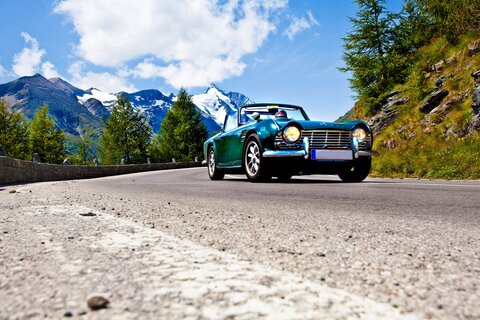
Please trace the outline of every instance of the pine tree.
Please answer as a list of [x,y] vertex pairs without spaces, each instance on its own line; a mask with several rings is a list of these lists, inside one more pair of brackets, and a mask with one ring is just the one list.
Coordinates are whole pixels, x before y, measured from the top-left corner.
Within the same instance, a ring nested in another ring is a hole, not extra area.
[[121,96],[113,108],[109,118],[106,123],[104,131],[100,141],[101,150],[100,154],[102,163],[107,164],[119,164],[122,158],[125,158],[127,163],[147,163],[148,152],[152,130],[145,117],[143,117],[139,111],[135,109],[125,97]]
[[418,2],[418,0],[405,0],[405,3],[399,15],[399,22],[395,29],[395,34],[393,47],[395,51],[402,55],[411,56],[421,47],[429,42],[434,34],[435,29],[433,20],[427,12],[426,6]]
[[94,156],[95,152],[96,140],[95,138],[96,132],[86,126],[82,126],[78,131],[80,140],[78,144],[78,150],[76,154],[73,158],[74,162],[82,165],[86,165],[92,163]]
[[394,82],[394,78],[388,58],[393,42],[396,15],[387,12],[383,4],[385,0],[355,0],[359,7],[355,18],[349,18],[353,25],[353,31],[347,34],[347,36],[344,40],[344,54],[343,59],[347,67],[340,68],[341,71],[348,72],[352,72],[352,77],[350,80],[351,88],[361,96],[376,97],[392,86]]
[[6,155],[13,158],[22,159],[27,159],[28,155],[28,137],[27,133],[28,127],[25,119],[20,112],[14,110],[9,108],[4,100],[0,98],[0,146],[5,147]]
[[39,108],[29,126],[28,141],[30,155],[38,153],[42,162],[51,163],[61,163],[64,156],[64,134],[62,130],[56,129],[54,120],[48,116],[48,105],[44,105]]
[[171,161],[172,157],[179,161],[193,161],[196,157],[201,158],[203,153],[203,143],[207,138],[208,132],[202,121],[202,117],[196,109],[191,97],[183,87],[179,92],[177,98],[162,123],[160,130],[160,134],[156,136],[152,145],[152,156],[155,161]]
[[480,0],[450,0],[446,1],[436,0],[416,0],[417,4],[425,9],[433,19],[435,24],[435,28],[451,42],[456,42],[459,36],[471,30],[478,30],[480,27]]

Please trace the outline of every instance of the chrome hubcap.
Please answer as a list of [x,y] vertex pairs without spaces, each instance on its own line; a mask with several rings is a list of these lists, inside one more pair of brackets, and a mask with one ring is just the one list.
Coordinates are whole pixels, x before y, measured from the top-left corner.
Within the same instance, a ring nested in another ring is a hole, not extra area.
[[260,168],[260,154],[258,145],[254,142],[250,142],[248,146],[247,147],[246,169],[249,175],[251,176],[255,176],[258,172]]
[[211,151],[209,157],[209,161],[208,166],[210,175],[213,175],[215,171],[215,156],[213,151]]

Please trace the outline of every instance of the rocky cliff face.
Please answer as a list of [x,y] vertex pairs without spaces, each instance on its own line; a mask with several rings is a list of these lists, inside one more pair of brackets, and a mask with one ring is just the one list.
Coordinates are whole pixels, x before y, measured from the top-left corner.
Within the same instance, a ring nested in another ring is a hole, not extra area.
[[362,118],[368,121],[375,134],[374,148],[381,153],[374,161],[373,174],[393,176],[413,176],[437,178],[480,178],[480,125],[480,33],[477,39],[465,38],[456,45],[449,45],[439,39],[433,40],[431,45],[422,49],[406,83],[396,86],[394,91],[387,95],[386,101],[376,114],[365,117],[368,108],[367,101],[359,101],[351,112],[351,118]]
[[[473,119],[470,125],[469,130],[471,132],[475,131],[480,130],[480,70],[475,71],[471,74],[475,81],[475,85],[473,89],[472,98],[472,109]],[[480,53],[480,48],[479,51]]]

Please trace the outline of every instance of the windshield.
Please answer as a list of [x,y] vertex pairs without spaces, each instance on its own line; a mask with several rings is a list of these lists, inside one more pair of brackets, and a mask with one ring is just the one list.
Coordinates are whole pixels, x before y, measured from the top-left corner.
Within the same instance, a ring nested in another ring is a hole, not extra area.
[[254,121],[252,117],[253,113],[257,113],[260,115],[260,119],[262,120],[270,118],[271,119],[278,119],[282,118],[292,120],[309,120],[302,108],[293,106],[272,105],[264,106],[249,106],[241,108],[240,113],[240,124],[244,124],[248,122]]

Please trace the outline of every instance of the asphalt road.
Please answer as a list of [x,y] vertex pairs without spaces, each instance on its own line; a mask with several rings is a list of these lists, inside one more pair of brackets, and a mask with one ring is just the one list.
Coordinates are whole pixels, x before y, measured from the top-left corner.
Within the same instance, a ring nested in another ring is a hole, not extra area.
[[[290,183],[277,182],[252,184],[242,176],[227,175],[224,181],[209,181],[205,168],[188,169],[144,173],[90,180],[37,184],[5,188],[0,194],[3,203],[1,228],[9,232],[2,235],[1,265],[15,264],[12,236],[29,237],[18,226],[21,221],[20,208],[29,213],[29,220],[40,228],[45,227],[46,221],[36,221],[39,209],[53,219],[74,219],[60,212],[66,208],[95,212],[99,214],[96,234],[84,219],[65,220],[65,224],[76,224],[78,228],[65,231],[80,237],[91,232],[88,238],[95,243],[106,231],[118,222],[116,229],[109,231],[110,243],[101,249],[116,247],[110,242],[123,245],[163,236],[174,244],[167,246],[168,252],[188,252],[192,246],[199,246],[191,252],[207,251],[209,257],[230,257],[225,266],[244,265],[253,277],[245,280],[251,285],[269,273],[275,274],[281,286],[278,290],[288,292],[299,283],[313,289],[297,288],[305,298],[289,300],[289,311],[282,311],[284,318],[376,318],[391,318],[395,315],[434,319],[480,319],[480,181],[431,181],[408,179],[367,179],[364,183],[346,184],[332,176],[294,177]],[[213,296],[191,295],[192,318],[225,318],[230,315],[238,318],[277,317],[274,307],[283,305],[280,301],[258,298],[260,293],[255,292],[257,310],[247,297],[240,305],[248,305],[250,309],[227,309],[236,302],[216,303],[218,292]],[[138,304],[122,309],[113,306],[117,316],[126,318],[168,310],[170,317],[188,317],[169,305],[153,307],[153,311]],[[83,315],[78,299],[96,287],[91,284],[78,284],[80,294],[74,298],[63,294],[64,305],[45,313],[56,315],[68,309]],[[0,281],[0,297],[8,301],[18,277],[14,274]],[[44,303],[16,304],[4,315],[28,315],[28,305],[36,305],[35,310],[50,310]],[[121,233],[122,228],[139,228],[135,234],[153,230],[159,234],[121,240],[111,232]],[[331,297],[322,308],[311,301],[337,293],[354,304],[350,308]],[[128,301],[114,286],[104,285],[103,289],[113,300]],[[118,286],[123,288],[130,282],[141,293],[141,280],[117,278]],[[70,256],[68,247],[59,240],[64,257],[81,258],[80,251]],[[51,237],[69,238],[50,228]],[[16,294],[30,289],[16,283]],[[152,273],[159,272],[154,266],[148,265]],[[182,243],[183,250],[176,249],[175,243]],[[359,301],[365,297],[373,306]],[[342,310],[355,310],[345,316]],[[183,261],[193,254],[189,254],[178,259]],[[270,300],[269,310],[263,303]],[[13,189],[18,190],[15,194],[6,193]],[[195,304],[212,307],[203,309]],[[359,305],[367,311],[358,311]],[[340,308],[332,310],[332,304]]]

